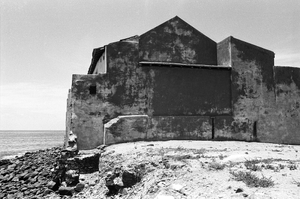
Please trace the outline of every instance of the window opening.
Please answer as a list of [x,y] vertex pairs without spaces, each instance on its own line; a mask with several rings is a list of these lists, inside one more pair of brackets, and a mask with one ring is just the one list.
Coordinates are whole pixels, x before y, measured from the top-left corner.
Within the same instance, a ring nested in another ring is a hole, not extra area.
[[89,87],[89,91],[91,95],[95,95],[96,93],[96,85],[92,85]]

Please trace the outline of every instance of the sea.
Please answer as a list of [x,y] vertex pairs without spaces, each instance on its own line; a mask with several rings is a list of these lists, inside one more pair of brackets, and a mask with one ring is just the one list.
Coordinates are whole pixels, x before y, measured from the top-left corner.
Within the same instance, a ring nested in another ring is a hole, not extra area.
[[0,159],[6,159],[13,158],[16,156],[20,156],[28,152],[37,151],[41,149],[52,148],[52,147],[63,146],[64,137],[65,131],[63,130],[41,130],[37,131],[35,130],[29,131],[19,130],[15,131],[9,130],[0,130]]

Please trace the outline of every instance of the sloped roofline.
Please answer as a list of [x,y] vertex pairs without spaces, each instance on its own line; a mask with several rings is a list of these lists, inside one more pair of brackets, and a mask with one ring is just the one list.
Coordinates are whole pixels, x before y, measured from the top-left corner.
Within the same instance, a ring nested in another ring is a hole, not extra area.
[[189,26],[195,31],[200,34],[204,37],[214,42],[215,44],[216,42],[207,36],[202,33],[198,30],[182,19],[176,15],[176,16],[168,20],[153,28],[142,34],[141,36],[146,34],[150,32],[158,27],[163,25],[164,24],[168,23],[175,20],[179,20]]
[[275,53],[272,51],[261,47],[250,43],[236,38],[232,36],[230,36],[226,38],[219,42],[218,43],[218,44],[226,40],[227,40],[231,43],[233,39],[246,44],[258,50],[266,53],[274,57],[275,57]]

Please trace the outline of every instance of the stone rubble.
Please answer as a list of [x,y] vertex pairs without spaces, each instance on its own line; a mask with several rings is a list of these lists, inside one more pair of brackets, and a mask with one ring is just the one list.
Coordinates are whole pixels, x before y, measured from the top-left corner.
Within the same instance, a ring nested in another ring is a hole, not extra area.
[[6,159],[0,160],[0,198],[44,198],[49,194],[53,193],[70,196],[83,190],[85,185],[82,178],[80,182],[80,173],[86,173],[98,171],[99,153],[94,153],[87,156],[83,156],[77,155],[77,152],[65,150],[63,150],[59,147],[54,147],[54,148],[25,153],[25,155],[11,159]]
[[0,198],[41,198],[46,195],[52,192],[49,187],[53,189],[56,185],[50,180],[53,178],[51,169],[52,171],[56,167],[58,159],[60,155],[61,148],[56,147],[51,149],[41,150],[34,152],[27,152],[23,156],[12,159],[8,159],[0,160]]

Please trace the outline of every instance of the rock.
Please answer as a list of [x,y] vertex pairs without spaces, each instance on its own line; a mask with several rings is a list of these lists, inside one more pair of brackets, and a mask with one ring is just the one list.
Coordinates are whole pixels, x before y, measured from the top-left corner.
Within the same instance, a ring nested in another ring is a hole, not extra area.
[[14,170],[16,166],[16,164],[12,164],[8,166],[7,169],[9,171],[14,171]]
[[135,184],[140,181],[140,179],[136,172],[133,170],[124,170],[122,174],[122,178],[123,186],[126,187],[130,187],[134,185]]
[[179,191],[184,187],[182,185],[178,184],[173,184],[172,183],[171,188],[177,191]]
[[43,194],[43,195],[47,195],[53,192],[52,190],[48,189],[46,189]]
[[15,177],[11,180],[14,182],[18,182],[19,181],[18,177]]
[[106,148],[108,146],[106,145],[101,145],[97,147],[98,150],[102,150]]
[[0,161],[0,166],[7,165],[11,164],[12,163],[10,159],[3,159],[1,160]]
[[75,170],[79,170],[81,174],[82,172],[83,174],[88,173],[92,173],[98,171],[99,171],[99,161],[100,153],[94,153],[90,154],[82,154],[78,155],[73,158],[68,158],[66,162],[67,166],[68,164],[68,169]]
[[67,183],[65,181],[61,183],[61,186],[67,187]]
[[84,189],[85,185],[86,184],[80,183],[78,183],[75,188],[74,190],[77,192],[80,192]]
[[28,174],[24,175],[23,180],[27,180],[30,176],[32,174],[26,173]]
[[234,192],[238,193],[243,192],[243,189],[241,188],[239,188]]
[[74,188],[72,187],[66,187],[60,186],[62,187],[59,187],[58,191],[60,195],[67,195],[72,196],[74,191]]
[[38,172],[35,171],[31,173],[30,176],[32,178],[36,176],[37,174],[38,176]]
[[35,176],[35,177],[30,179],[30,183],[34,184],[37,180],[37,176]]
[[28,173],[28,171],[26,171],[22,173],[18,176],[19,178],[19,180],[23,180],[24,178]]
[[65,175],[65,180],[68,186],[75,186],[78,182],[79,184],[79,172],[76,170],[68,170]]
[[23,192],[24,192],[29,188],[25,187],[24,187],[20,190]]
[[56,184],[57,183],[53,181],[49,181],[51,182],[48,182],[46,186],[47,186],[48,189],[54,190],[54,188]]

